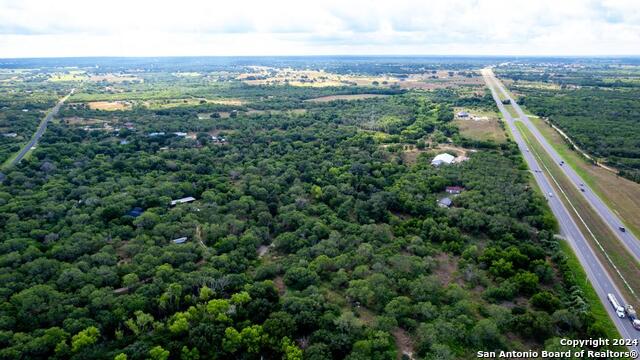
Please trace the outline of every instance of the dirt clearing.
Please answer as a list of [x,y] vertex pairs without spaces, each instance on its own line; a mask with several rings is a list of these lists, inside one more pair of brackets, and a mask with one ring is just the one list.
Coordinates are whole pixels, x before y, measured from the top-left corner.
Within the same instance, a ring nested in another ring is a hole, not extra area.
[[392,334],[393,334],[398,351],[396,359],[402,359],[403,355],[407,356],[410,359],[414,359],[413,354],[414,352],[412,340],[406,332],[406,331],[399,327],[392,330]]
[[505,142],[507,138],[505,130],[502,127],[497,117],[489,115],[490,116],[478,116],[473,118],[461,119],[457,119],[453,122],[459,129],[462,136],[475,140],[482,141],[487,141],[491,140],[497,143],[501,143]]
[[95,101],[87,103],[90,109],[95,110],[113,111],[122,110],[129,110],[132,108],[132,104],[127,101]]

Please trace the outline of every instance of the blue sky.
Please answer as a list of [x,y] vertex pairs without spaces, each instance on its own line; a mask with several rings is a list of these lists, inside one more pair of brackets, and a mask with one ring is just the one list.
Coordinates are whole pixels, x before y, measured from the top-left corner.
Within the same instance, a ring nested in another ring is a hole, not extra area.
[[640,0],[530,0],[526,1],[462,0],[433,1],[393,0],[292,1],[288,0],[255,1],[251,0],[218,1],[196,0],[165,1],[131,0],[94,1],[90,0],[0,0],[0,57],[83,56],[263,55],[393,54],[448,55],[640,55]]

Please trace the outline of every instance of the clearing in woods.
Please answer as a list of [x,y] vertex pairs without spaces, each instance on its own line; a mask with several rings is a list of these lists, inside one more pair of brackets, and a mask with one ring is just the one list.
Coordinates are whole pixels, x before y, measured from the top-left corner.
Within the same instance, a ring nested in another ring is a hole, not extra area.
[[383,94],[351,94],[347,95],[336,95],[326,96],[315,98],[304,100],[307,102],[316,102],[320,103],[323,102],[327,102],[339,100],[358,100],[370,98],[385,97],[390,96]]
[[475,119],[457,119],[453,122],[459,129],[462,136],[475,140],[482,141],[487,141],[491,140],[497,143],[503,143],[507,138],[506,133],[495,114],[490,114],[484,119],[479,120]]
[[125,101],[95,101],[87,103],[90,109],[95,110],[115,111],[118,110],[130,110],[132,107],[132,103]]
[[241,99],[225,98],[208,99],[202,98],[186,98],[182,99],[179,98],[175,99],[153,100],[144,101],[143,103],[147,108],[152,109],[164,109],[177,107],[184,106],[195,106],[201,104],[215,104],[219,105],[240,106],[244,105],[247,102]]

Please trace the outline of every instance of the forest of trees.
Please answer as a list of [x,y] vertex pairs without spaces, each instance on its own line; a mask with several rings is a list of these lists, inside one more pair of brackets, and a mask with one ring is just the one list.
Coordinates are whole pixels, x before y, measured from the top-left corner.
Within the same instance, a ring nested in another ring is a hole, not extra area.
[[[125,111],[96,111],[76,104],[97,94],[80,92],[59,113],[60,122],[51,124],[36,150],[18,166],[6,170],[0,196],[0,359],[351,359],[396,359],[402,335],[409,338],[415,359],[473,359],[477,350],[542,348],[560,350],[559,338],[603,337],[554,237],[556,224],[542,196],[531,188],[529,175],[514,142],[475,144],[461,137],[452,122],[454,106],[490,106],[492,100],[486,96],[460,98],[455,90],[391,92],[387,98],[321,103],[303,102],[308,98],[346,91],[339,89],[249,86],[198,88],[197,93],[214,97],[231,92],[252,102],[236,108],[205,104],[156,110],[138,107]],[[437,168],[430,165],[437,144],[480,145],[465,163]],[[63,121],[69,117],[96,118],[116,124],[133,123],[133,127],[116,132],[90,131]],[[465,187],[449,209],[436,205],[447,186]],[[422,148],[415,164],[403,161],[402,152]],[[237,116],[201,118],[198,114],[235,110]],[[154,91],[163,84],[172,93],[171,81],[161,82],[162,74],[147,86]],[[192,203],[168,206],[172,199],[194,196]],[[305,109],[301,112],[247,112],[248,108],[274,110]],[[195,139],[172,135],[179,131],[196,133]],[[188,241],[179,245],[171,240],[183,237]],[[222,144],[211,134],[227,139]]]

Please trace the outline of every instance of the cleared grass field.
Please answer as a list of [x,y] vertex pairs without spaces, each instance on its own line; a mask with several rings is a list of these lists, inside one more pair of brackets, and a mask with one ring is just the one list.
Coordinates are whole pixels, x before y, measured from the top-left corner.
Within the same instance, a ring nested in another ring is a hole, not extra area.
[[485,141],[491,140],[497,143],[505,142],[507,137],[505,130],[500,125],[499,121],[494,117],[489,117],[488,120],[463,120],[459,119],[452,122],[459,128],[461,135],[474,140]]
[[[560,198],[567,207],[571,215],[582,232],[590,243],[596,254],[620,289],[628,300],[640,301],[639,295],[640,289],[640,266],[628,252],[624,246],[611,231],[576,188],[564,174],[556,163],[551,159],[529,131],[519,120],[516,125],[522,134],[529,147],[534,154],[546,167],[558,183],[563,192],[567,195],[568,199],[559,194]],[[598,242],[589,235],[589,231],[594,235]],[[552,185],[558,190],[558,186],[551,180]],[[582,220],[575,213],[572,208],[576,209]],[[617,275],[616,267],[624,279]],[[602,251],[599,246],[602,246]]]
[[241,99],[225,98],[212,99],[196,98],[188,98],[186,99],[174,99],[156,100],[144,101],[143,103],[147,108],[152,109],[162,109],[173,108],[183,106],[193,106],[201,104],[215,104],[222,105],[239,106],[243,105],[247,102]]
[[593,190],[622,220],[629,229],[634,232],[636,236],[640,236],[640,184],[634,182],[619,176],[603,168],[591,164],[579,154],[571,149],[559,133],[541,119],[531,118],[530,119],[547,140],[551,143],[554,148],[565,160],[583,179]]
[[132,104],[128,102],[122,101],[96,101],[87,103],[90,109],[95,110],[113,111],[118,110],[129,110],[132,108]]
[[381,97],[385,97],[390,96],[383,94],[351,94],[347,95],[336,95],[326,96],[315,98],[304,100],[307,102],[315,102],[320,103],[333,101],[340,100],[359,100],[364,99]]

